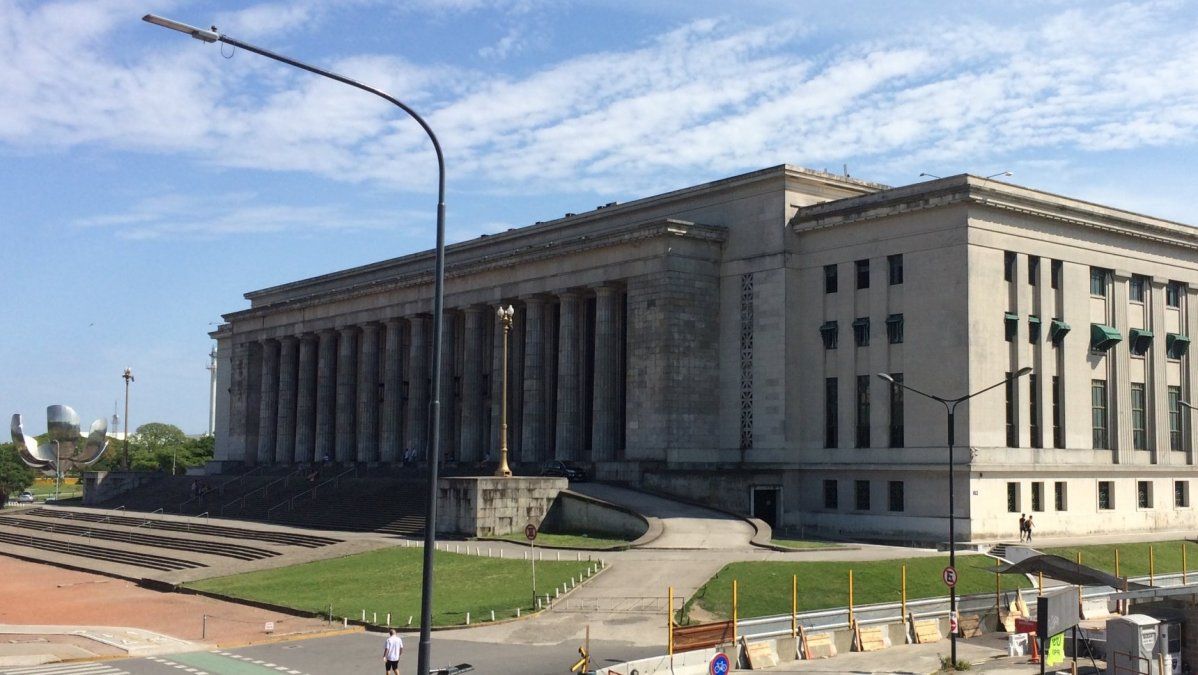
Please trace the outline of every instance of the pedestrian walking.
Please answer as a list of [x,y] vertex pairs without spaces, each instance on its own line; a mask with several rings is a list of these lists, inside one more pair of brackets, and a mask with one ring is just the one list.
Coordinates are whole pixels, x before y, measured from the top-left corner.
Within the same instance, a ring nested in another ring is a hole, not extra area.
[[1034,524],[1033,523],[1033,517],[1029,515],[1027,518],[1025,525],[1026,531],[1026,541],[1031,543],[1032,537]]
[[1019,521],[1019,534],[1020,542],[1024,542],[1027,529],[1027,518],[1026,514],[1021,514]]
[[385,641],[383,658],[385,665],[385,674],[393,673],[399,675],[398,663],[404,649],[403,641],[394,629],[389,629],[389,636]]

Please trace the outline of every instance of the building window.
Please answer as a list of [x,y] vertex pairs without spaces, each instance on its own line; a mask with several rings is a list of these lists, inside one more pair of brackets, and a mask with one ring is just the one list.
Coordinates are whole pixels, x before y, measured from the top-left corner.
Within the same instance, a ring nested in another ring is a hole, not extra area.
[[1050,283],[1052,289],[1057,289],[1060,287],[1062,272],[1062,262],[1059,260],[1052,260],[1050,267]]
[[1014,282],[1016,265],[1016,253],[1008,251],[1004,253],[1004,281],[1009,282]]
[[870,510],[870,481],[866,480],[857,480],[855,483],[855,504],[857,510],[866,511]]
[[1091,324],[1091,331],[1090,350],[1097,352],[1106,352],[1117,344],[1122,341],[1122,336],[1116,328],[1102,324]]
[[1113,481],[1098,481],[1098,508],[1101,510],[1111,510],[1114,508],[1113,489]]
[[892,314],[886,319],[888,340],[890,344],[899,344],[903,342],[904,326],[904,321],[903,314]]
[[1187,508],[1190,506],[1189,491],[1189,481],[1178,480],[1174,482],[1174,497],[1175,507],[1182,508]]
[[1090,292],[1092,296],[1106,297],[1107,293],[1107,281],[1109,273],[1106,269],[1095,267],[1091,267],[1090,274]]
[[1007,447],[1018,447],[1018,431],[1015,425],[1015,400],[1016,382],[1012,377],[1012,373],[1008,372],[1006,381],[1004,385],[1005,392],[1006,440]]
[[1147,283],[1146,277],[1139,275],[1133,275],[1129,282],[1129,301],[1143,303],[1145,299],[1145,290]]
[[825,479],[823,483],[824,504],[825,508],[834,510],[839,508],[839,502],[838,481],[833,479]]
[[1032,448],[1041,448],[1043,447],[1040,423],[1040,401],[1041,395],[1037,374],[1029,374],[1029,402],[1030,424],[1030,443]]
[[819,328],[824,347],[828,350],[833,350],[837,348],[838,344],[838,321],[826,321]]
[[1013,513],[1020,512],[1019,483],[1015,482],[1007,482],[1007,506],[1008,512]]
[[1063,410],[1061,402],[1062,394],[1062,386],[1060,376],[1052,376],[1052,411],[1053,433],[1053,448],[1065,448],[1062,420]]
[[857,289],[868,289],[870,285],[869,264],[869,259],[859,260],[855,262],[856,276],[856,285]]
[[1050,326],[1050,340],[1054,346],[1060,346],[1064,339],[1071,329],[1071,327],[1061,319],[1052,319]]
[[903,373],[890,373],[895,383],[890,386],[890,411],[889,434],[889,444],[891,448],[904,448],[904,412],[903,391],[902,386],[897,386],[903,382]]
[[1152,498],[1151,483],[1148,481],[1137,481],[1137,508],[1146,509],[1152,508]]
[[1107,412],[1108,408],[1107,401],[1107,384],[1105,380],[1094,379],[1091,386],[1092,400],[1092,444],[1094,449],[1109,449]]
[[825,448],[834,448],[838,446],[838,378],[826,378],[825,383]]
[[1004,334],[1006,342],[1013,342],[1017,336],[1018,315],[1013,313],[1008,312],[1004,314]]
[[1032,503],[1031,507],[1033,512],[1040,512],[1044,510],[1043,496],[1043,482],[1037,482],[1031,482],[1031,499]]
[[1133,448],[1139,450],[1147,450],[1146,413],[1146,389],[1144,383],[1131,383],[1130,394],[1131,401]]
[[1038,279],[1040,267],[1040,258],[1037,256],[1029,256],[1028,261],[1028,284],[1033,287],[1038,285]]
[[1167,357],[1170,359],[1179,359],[1186,355],[1190,341],[1189,336],[1173,333],[1167,333],[1166,338],[1166,345]]
[[1168,408],[1170,439],[1170,448],[1174,451],[1179,451],[1183,450],[1181,408],[1180,404],[1181,396],[1181,388],[1178,386],[1169,386],[1167,394],[1168,398]]
[[864,347],[869,345],[870,335],[870,319],[863,317],[853,320],[854,339],[857,347]]
[[1181,300],[1183,285],[1179,282],[1171,281],[1165,286],[1166,306],[1174,308],[1179,308],[1181,304]]
[[899,254],[888,256],[888,277],[889,285],[902,285],[904,278],[904,269],[903,256]]
[[1152,345],[1154,332],[1144,329],[1131,328],[1129,332],[1129,350],[1132,355],[1137,356],[1143,356]]
[[825,293],[828,294],[836,293],[838,290],[838,269],[836,264],[824,265],[824,277]]
[[1067,496],[1066,483],[1063,481],[1056,481],[1054,484],[1054,506],[1056,511],[1067,511]]
[[870,448],[870,423],[869,419],[870,411],[869,389],[870,379],[867,375],[857,376],[856,399],[856,448]]
[[901,512],[905,510],[904,489],[904,483],[901,481],[889,481],[888,486],[888,495],[889,493],[888,508],[890,512]]

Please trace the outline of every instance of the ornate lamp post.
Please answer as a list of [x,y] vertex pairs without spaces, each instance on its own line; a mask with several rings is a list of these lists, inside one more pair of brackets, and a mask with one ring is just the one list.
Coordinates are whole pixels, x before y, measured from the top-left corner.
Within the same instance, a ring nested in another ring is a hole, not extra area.
[[502,383],[501,406],[500,448],[500,464],[494,475],[498,477],[508,477],[512,475],[508,462],[508,422],[507,424],[509,334],[512,326],[514,311],[514,306],[508,305],[497,310],[498,317],[502,323],[503,330]]
[[131,368],[126,367],[122,376],[125,381],[125,409],[123,449],[123,455],[122,468],[128,471],[130,467],[129,458],[129,385],[134,379]]

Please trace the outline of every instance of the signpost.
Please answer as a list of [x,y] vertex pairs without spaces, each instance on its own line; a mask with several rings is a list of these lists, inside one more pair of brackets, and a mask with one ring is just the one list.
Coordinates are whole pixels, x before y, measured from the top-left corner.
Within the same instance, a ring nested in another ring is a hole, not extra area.
[[953,566],[946,566],[942,572],[942,579],[948,588],[954,588],[957,582],[957,572]]
[[709,675],[726,675],[731,672],[731,667],[729,657],[725,654],[720,652],[713,657],[709,665]]
[[537,526],[532,523],[528,523],[524,530],[526,538],[530,541],[531,553],[530,557],[531,561],[532,591],[532,603],[530,607],[530,611],[535,611],[537,598],[535,571],[536,554],[535,553],[535,542],[538,532]]

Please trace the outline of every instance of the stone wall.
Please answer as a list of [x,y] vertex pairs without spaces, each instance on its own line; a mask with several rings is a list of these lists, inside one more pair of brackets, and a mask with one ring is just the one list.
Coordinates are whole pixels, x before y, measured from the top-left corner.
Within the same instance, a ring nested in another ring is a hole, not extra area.
[[527,523],[540,525],[560,491],[567,489],[568,481],[564,478],[551,478],[514,476],[509,478],[491,477],[465,477],[443,478],[439,481],[437,532],[460,534],[468,536],[499,536],[522,530]]
[[644,517],[626,508],[567,491],[561,493],[553,503],[541,525],[544,530],[556,532],[592,532],[598,534],[609,534],[630,540],[634,540],[644,535],[648,528],[648,523]]

